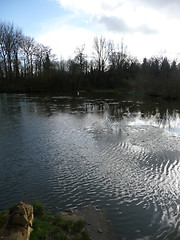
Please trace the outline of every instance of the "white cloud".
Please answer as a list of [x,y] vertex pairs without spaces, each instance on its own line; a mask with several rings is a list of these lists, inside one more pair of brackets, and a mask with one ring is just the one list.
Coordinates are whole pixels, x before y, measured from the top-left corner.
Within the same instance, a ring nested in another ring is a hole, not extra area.
[[[174,15],[174,12],[179,12],[180,8],[179,0],[110,0],[112,1],[106,0],[93,0],[89,1],[81,0],[56,0],[62,7],[68,9],[72,11],[79,12],[81,11],[87,14],[95,15],[96,14],[113,15],[118,17],[117,14],[122,14],[131,13],[135,10],[137,12],[139,8],[143,8],[147,10],[151,9],[152,10],[156,10],[156,11],[170,15]],[[178,15],[177,18],[180,18],[180,15]],[[125,17],[129,17],[128,15]],[[152,15],[151,18],[153,17]]]
[[150,28],[149,26],[145,24],[137,26],[138,27],[131,27],[127,25],[123,19],[117,17],[111,16],[113,17],[102,16],[96,19],[95,18],[93,19],[100,23],[104,25],[107,29],[108,30],[113,32],[122,33],[129,33],[140,32],[146,34],[153,34],[157,33],[157,30],[155,29]]
[[165,52],[175,58],[180,50],[179,44],[180,38],[178,31],[180,21],[179,17],[169,17],[171,13],[166,11],[174,9],[179,0],[154,0],[150,1],[146,0],[93,0],[89,1],[81,0],[56,0],[62,8],[68,10],[68,16],[58,19],[51,25],[45,28],[41,34],[39,34],[38,41],[53,48],[58,57],[62,55],[65,59],[73,55],[75,48],[85,43],[88,55],[91,55],[93,43],[93,38],[98,35],[102,35],[108,39],[114,40],[116,43],[120,43],[122,38],[133,56],[141,57],[150,57],[159,53]]
[[111,0],[111,2],[108,1],[110,0],[93,0],[89,1],[81,0],[57,0],[55,1],[59,2],[62,7],[67,8],[73,11],[82,11],[89,14],[104,14],[119,6],[119,4],[126,2],[124,1],[126,0]]
[[150,0],[152,1],[146,0],[135,0],[139,3],[137,4],[142,4],[140,5],[144,4],[150,6],[154,8],[158,8],[159,10],[159,8],[164,9],[171,7],[175,8],[174,7],[178,8],[176,7],[180,8],[179,4],[179,0]]
[[74,52],[76,48],[82,46],[84,43],[86,47],[85,52],[87,50],[90,55],[90,51],[88,51],[89,48],[90,49],[92,45],[92,40],[94,35],[88,30],[79,27],[75,28],[72,28],[68,26],[64,25],[63,27],[47,31],[47,32],[37,37],[37,40],[47,46],[48,46],[53,49],[53,50],[56,54],[58,58],[62,57],[66,59],[73,56]]

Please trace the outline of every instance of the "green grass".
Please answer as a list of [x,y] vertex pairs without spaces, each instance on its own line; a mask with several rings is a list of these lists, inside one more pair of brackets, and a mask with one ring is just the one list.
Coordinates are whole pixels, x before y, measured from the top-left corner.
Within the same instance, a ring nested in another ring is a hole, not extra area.
[[46,213],[41,203],[35,202],[34,204],[33,202],[34,211],[34,215],[35,217],[33,223],[33,230],[30,237],[30,240],[91,240],[90,236],[88,234],[85,230],[85,227],[86,223],[82,220],[75,221],[63,219],[61,216],[57,215],[51,215]]
[[7,211],[6,210],[2,210],[1,212],[0,210],[0,228],[3,227],[4,223],[5,225],[7,215]]
[[40,202],[37,201],[33,202],[32,206],[33,204],[33,209],[34,217],[40,217],[44,215],[45,214],[45,210],[44,207]]
[[0,210],[0,216],[5,215],[3,214],[7,214],[7,211],[6,210],[2,210],[1,212]]

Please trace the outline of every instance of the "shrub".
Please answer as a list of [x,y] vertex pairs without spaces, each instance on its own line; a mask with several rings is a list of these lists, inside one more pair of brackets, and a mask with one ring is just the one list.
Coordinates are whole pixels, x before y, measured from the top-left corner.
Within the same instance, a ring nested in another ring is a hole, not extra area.
[[36,217],[40,218],[41,217],[45,214],[45,210],[43,205],[39,202],[37,202],[37,201],[32,204],[33,206],[33,210],[34,216],[36,219]]

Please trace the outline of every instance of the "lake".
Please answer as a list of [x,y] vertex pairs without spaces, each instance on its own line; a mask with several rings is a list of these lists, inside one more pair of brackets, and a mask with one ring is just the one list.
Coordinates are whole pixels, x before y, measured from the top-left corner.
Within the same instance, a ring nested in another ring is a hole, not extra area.
[[146,239],[180,239],[180,233],[180,111],[180,104],[175,102],[166,102],[156,99],[137,100],[127,96],[123,97],[117,94],[97,94],[92,96],[79,93],[81,95],[65,96],[10,94],[0,94],[0,209],[6,208],[21,200],[26,202],[41,201],[46,207],[56,211],[89,205],[93,205],[106,211],[108,218],[112,221],[113,227],[118,239]]

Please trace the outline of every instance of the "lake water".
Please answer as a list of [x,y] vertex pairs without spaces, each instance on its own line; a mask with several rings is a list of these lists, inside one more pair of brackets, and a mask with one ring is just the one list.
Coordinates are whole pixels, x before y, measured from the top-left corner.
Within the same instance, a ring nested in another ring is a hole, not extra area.
[[106,96],[97,95],[92,97],[84,96],[43,96],[32,95],[1,94],[0,99],[0,209],[4,209],[21,200],[28,202],[36,200],[41,201],[46,207],[50,206],[54,209],[64,209],[89,205],[93,205],[106,210],[107,216],[112,221],[113,227],[118,239],[146,239],[180,239],[180,111],[180,105],[176,103],[160,102],[156,99],[149,101],[144,100],[138,101],[127,97],[121,98],[113,94]]

